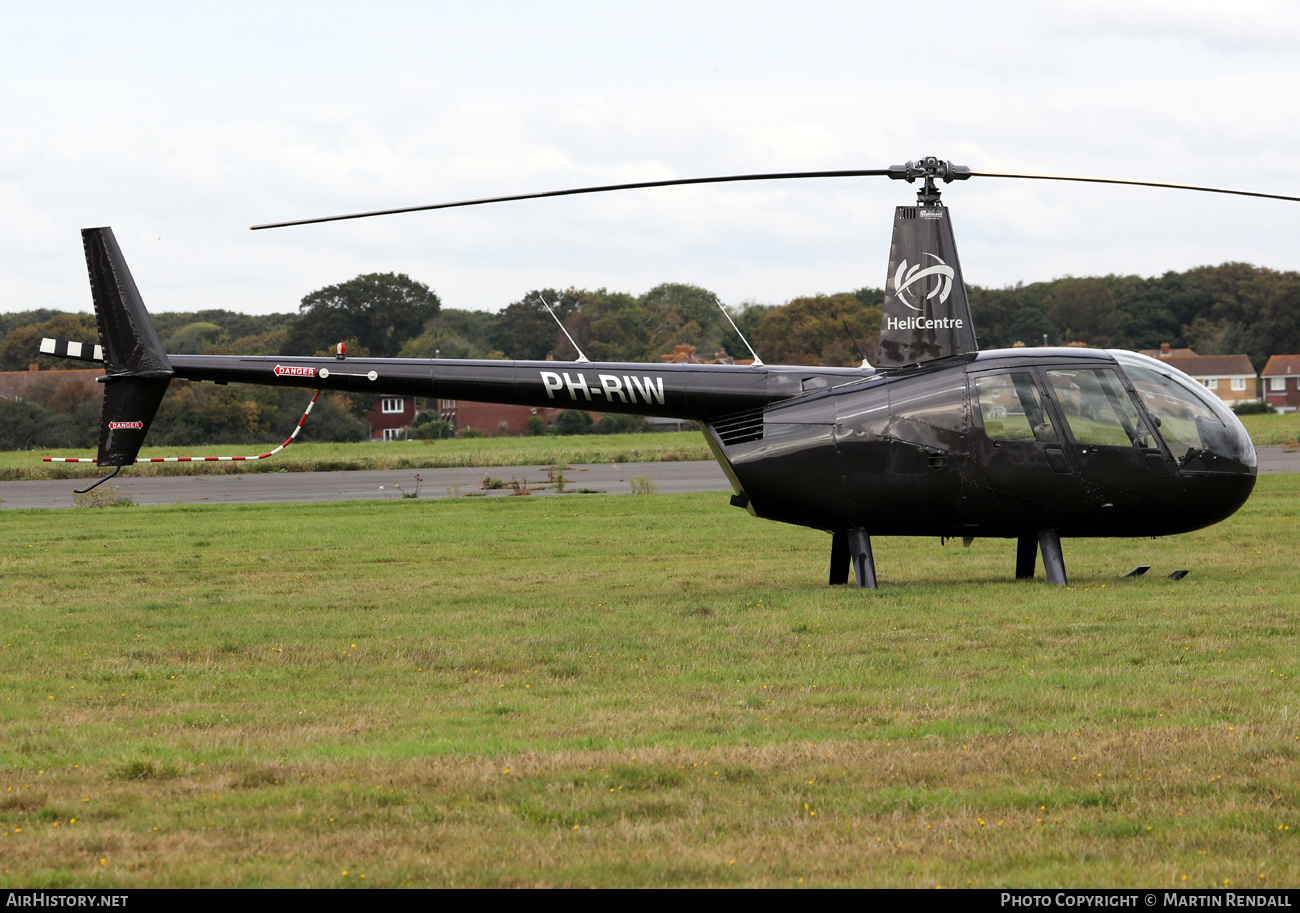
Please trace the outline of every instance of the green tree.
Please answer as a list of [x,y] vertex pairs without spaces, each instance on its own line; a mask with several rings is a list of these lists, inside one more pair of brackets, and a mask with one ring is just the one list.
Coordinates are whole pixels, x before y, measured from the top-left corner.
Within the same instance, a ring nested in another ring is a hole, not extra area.
[[645,418],[641,416],[611,413],[605,415],[597,422],[588,429],[590,433],[599,434],[614,434],[637,433],[649,431],[649,426]]
[[1112,275],[1104,277],[1077,278],[1069,277],[1058,280],[1048,298],[1046,314],[1067,338],[1061,342],[1082,341],[1093,347],[1124,347],[1128,345],[1123,329],[1129,318],[1120,306],[1116,288],[1119,278]]
[[1175,347],[1184,347],[1188,345],[1183,333],[1183,327],[1194,322],[1198,314],[1211,312],[1213,298],[1203,279],[1189,273],[1166,272],[1163,276],[1146,279],[1131,276],[1128,293],[1121,306],[1131,315],[1124,331],[1134,349],[1157,349],[1163,342]]
[[592,416],[587,412],[580,410],[565,410],[560,413],[555,423],[558,434],[565,435],[585,434],[591,431],[593,424]]
[[609,291],[604,288],[594,291],[572,291],[577,306],[565,325],[579,343],[588,357],[596,361],[635,361],[646,360],[647,341],[642,319],[643,313],[637,300],[629,294]]
[[507,359],[528,360],[544,360],[548,354],[556,353],[559,342],[563,337],[555,321],[547,312],[540,300],[545,300],[562,321],[567,317],[576,304],[572,297],[552,288],[531,291],[519,300],[510,304],[502,311],[490,337],[492,348],[502,352]]
[[975,285],[967,285],[967,292],[978,342],[982,349],[1006,347],[1018,341],[1025,341],[1013,327],[1021,312],[1027,308],[1044,314],[1046,305],[1045,300],[1050,283],[1034,283],[1028,286],[1019,283],[999,289],[990,289]]
[[283,354],[304,354],[326,349],[341,340],[356,339],[378,357],[395,357],[406,342],[421,333],[426,322],[439,314],[440,300],[426,285],[412,280],[404,274],[375,273],[360,276],[350,281],[318,290],[303,298],[297,318],[290,327]]
[[24,371],[33,363],[37,364],[43,369],[72,369],[93,367],[90,363],[40,355],[40,342],[45,337],[89,344],[99,343],[98,331],[94,316],[87,314],[55,314],[54,316],[33,324],[16,326],[9,330],[0,341],[0,371]]
[[207,350],[207,354],[234,355],[277,355],[282,351],[288,337],[288,327],[282,327],[266,332],[243,336],[229,342],[215,344]]
[[[18,328],[41,323],[62,315],[64,312],[46,308],[27,311],[10,313],[0,313],[0,338]],[[91,321],[95,320],[91,315]]]
[[[326,393],[319,398],[299,437],[299,441],[334,442],[352,442],[370,440],[371,428],[367,422],[353,414],[350,401],[339,395]],[[305,390],[291,391],[299,395],[295,396],[286,391],[277,419],[277,428],[285,428],[287,433],[299,419],[306,405]]]
[[[878,342],[881,313],[879,306],[866,306],[852,292],[796,298],[765,313],[753,335],[754,346],[765,362],[776,364],[855,366],[862,362],[854,342],[871,358]],[[844,322],[848,322],[853,338],[845,332]]]
[[719,302],[715,293],[695,285],[680,283],[664,283],[642,294],[637,300],[641,312],[640,321],[646,344],[645,358],[658,361],[657,354],[671,352],[676,344],[694,345],[701,353],[719,345],[726,322],[720,313]]
[[1271,286],[1265,306],[1258,322],[1252,329],[1250,347],[1248,351],[1257,370],[1261,370],[1270,355],[1300,352],[1300,273],[1288,272],[1277,274]]
[[1045,343],[1058,344],[1058,329],[1042,311],[1032,306],[1026,306],[1021,308],[1014,320],[1006,329],[1006,336],[1013,346],[1016,342],[1022,342],[1028,346],[1037,346]]
[[224,340],[221,326],[210,322],[195,322],[186,325],[172,332],[163,340],[165,351],[171,354],[203,354]]
[[426,322],[422,333],[407,342],[399,353],[399,357],[430,358],[486,358],[493,349],[491,335],[500,319],[498,314],[458,309],[442,308],[436,317]]
[[740,333],[752,344],[755,332],[765,314],[772,310],[776,306],[745,302],[738,307],[728,307],[728,312],[739,333],[729,325],[722,328],[719,345],[732,359],[743,360],[753,358]]
[[0,398],[0,450],[18,450],[56,448],[87,448],[95,446],[98,439],[98,404],[88,404],[72,413],[61,413],[35,402],[18,402]]
[[279,436],[282,441],[293,427],[277,428],[275,420],[281,404],[283,389],[248,385],[219,386],[173,379],[160,406],[148,436],[149,444],[192,447],[216,444],[249,444],[269,442]]

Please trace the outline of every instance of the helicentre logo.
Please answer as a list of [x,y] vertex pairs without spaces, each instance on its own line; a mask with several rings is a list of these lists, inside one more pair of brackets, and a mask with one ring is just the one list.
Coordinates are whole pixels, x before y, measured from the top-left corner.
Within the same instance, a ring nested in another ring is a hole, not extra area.
[[923,279],[937,275],[938,280],[934,288],[925,298],[933,298],[938,295],[940,304],[944,303],[951,294],[955,271],[936,255],[924,253],[939,264],[922,270],[920,263],[909,267],[905,259],[900,263],[894,278],[896,294],[905,305],[915,311],[921,311],[922,307],[909,303],[905,292],[909,287]]

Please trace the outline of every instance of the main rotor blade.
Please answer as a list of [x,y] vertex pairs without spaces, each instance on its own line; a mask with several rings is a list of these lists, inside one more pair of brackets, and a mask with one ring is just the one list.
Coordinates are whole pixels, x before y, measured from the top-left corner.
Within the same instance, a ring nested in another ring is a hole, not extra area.
[[387,215],[472,206],[493,203],[557,197],[624,190],[686,185],[811,178],[879,176],[891,175],[891,169],[873,169],[756,174],[668,180],[585,187],[545,192],[504,196],[416,206],[253,225],[249,230],[258,230],[364,218]]
[[1017,173],[975,170],[971,169],[970,176],[1067,181],[1152,187],[1187,190],[1300,202],[1300,197],[1277,194],[1211,187],[1176,183],[1081,176]]

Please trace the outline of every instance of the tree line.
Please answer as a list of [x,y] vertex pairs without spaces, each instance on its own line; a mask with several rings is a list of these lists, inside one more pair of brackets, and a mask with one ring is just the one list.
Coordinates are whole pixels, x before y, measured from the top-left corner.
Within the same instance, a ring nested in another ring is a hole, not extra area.
[[[551,288],[531,290],[496,313],[443,308],[434,290],[404,274],[367,274],[307,294],[295,314],[245,315],[227,309],[153,315],[167,352],[185,354],[326,355],[342,340],[351,354],[418,358],[573,359],[577,353],[548,308],[591,361],[656,361],[680,344],[692,345],[706,361],[721,349],[734,358],[748,358],[748,350],[721,312],[715,292],[687,283],[664,283],[640,295],[603,289]],[[1070,277],[997,289],[967,286],[981,348],[1081,342],[1091,346],[1122,348],[1190,347],[1202,355],[1246,353],[1258,371],[1272,354],[1300,352],[1300,275],[1236,262],[1145,278],[1136,276]],[[884,292],[866,286],[856,290],[799,297],[779,305],[746,302],[727,311],[767,364],[854,365],[875,353]],[[275,439],[301,412],[299,389],[215,386],[173,382],[149,438],[159,444],[256,443]],[[52,379],[37,385],[22,404],[0,400],[0,448],[31,446],[94,446],[98,438],[98,398],[93,391],[82,395]],[[83,367],[37,354],[43,336],[93,343],[98,337],[93,314],[39,310],[0,315],[0,371]],[[362,396],[324,395],[303,435],[320,440],[360,439],[369,435],[361,417],[373,405]]]

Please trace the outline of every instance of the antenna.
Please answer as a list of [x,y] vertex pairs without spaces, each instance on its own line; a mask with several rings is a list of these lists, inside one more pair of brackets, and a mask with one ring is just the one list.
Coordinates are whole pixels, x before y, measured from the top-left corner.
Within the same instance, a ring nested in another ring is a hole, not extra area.
[[847,323],[848,322],[841,316],[841,322],[846,332],[862,360],[860,367],[862,369],[867,369],[872,368],[865,354],[861,349],[857,341]]
[[753,357],[753,365],[763,367],[764,363],[754,350],[748,341],[739,330],[730,315],[722,304],[718,301],[718,306],[733,329],[751,353]]
[[542,295],[539,292],[538,299],[542,305],[555,321],[577,353],[578,357],[574,363],[589,363],[589,360],[582,351]]

